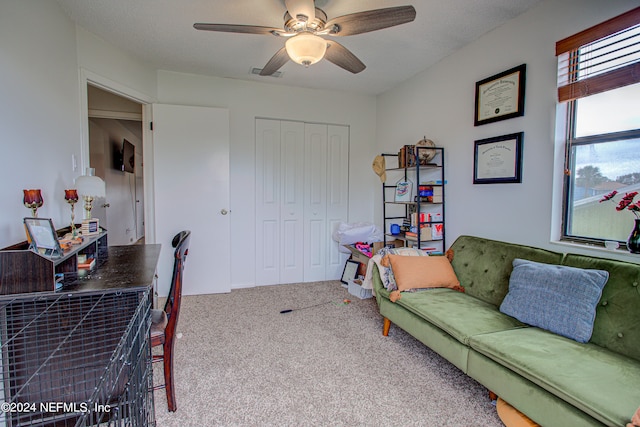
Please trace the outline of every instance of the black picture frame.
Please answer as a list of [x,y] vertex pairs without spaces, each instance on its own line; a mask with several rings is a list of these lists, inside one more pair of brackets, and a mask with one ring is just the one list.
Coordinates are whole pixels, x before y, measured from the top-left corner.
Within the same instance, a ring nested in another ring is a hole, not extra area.
[[526,63],[476,82],[475,89],[475,103],[474,126],[482,125],[521,116],[524,116],[526,77]]
[[512,183],[521,183],[522,179],[522,149],[524,136],[524,132],[521,132],[484,139],[474,141],[474,173],[473,184],[479,184]]
[[50,257],[59,257],[63,255],[63,251],[60,245],[56,231],[50,218],[45,218],[25,217],[24,222],[32,249],[39,254]]
[[350,259],[346,261],[342,276],[340,281],[344,284],[348,284],[348,280],[354,280],[357,276],[358,269],[360,265],[360,263],[354,260]]

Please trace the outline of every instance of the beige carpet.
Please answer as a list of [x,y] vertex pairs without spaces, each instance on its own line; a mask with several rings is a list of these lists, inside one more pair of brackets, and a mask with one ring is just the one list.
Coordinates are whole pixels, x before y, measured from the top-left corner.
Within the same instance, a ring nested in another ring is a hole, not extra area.
[[[220,426],[502,426],[486,389],[394,325],[388,337],[381,336],[382,320],[373,299],[360,300],[352,296],[337,281],[237,289],[228,294],[183,297],[179,326],[182,338],[177,341],[176,378],[178,411],[168,413],[163,389],[155,392],[157,426],[161,427]],[[161,378],[161,368],[155,367],[156,382]],[[285,315],[279,312],[286,309],[299,309]],[[352,300],[351,304],[342,304],[345,298]]]

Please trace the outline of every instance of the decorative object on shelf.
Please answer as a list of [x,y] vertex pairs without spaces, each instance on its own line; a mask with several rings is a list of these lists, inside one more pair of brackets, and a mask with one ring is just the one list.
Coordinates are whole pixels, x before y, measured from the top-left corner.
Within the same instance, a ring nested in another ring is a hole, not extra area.
[[32,213],[31,217],[37,217],[37,209],[43,205],[43,200],[42,195],[40,189],[23,189],[23,202],[25,207],[31,209]]
[[523,64],[503,72],[477,82],[475,92],[475,107],[474,126],[484,125],[485,124],[508,119],[524,115],[525,84],[526,64]]
[[374,159],[372,166],[372,167],[374,171],[380,178],[381,182],[385,183],[386,179],[386,162],[384,156],[380,155],[377,155]]
[[399,168],[407,168],[416,166],[416,154],[415,145],[405,145],[399,150],[398,157]]
[[[421,147],[435,147],[436,145],[432,140],[426,139],[425,135],[422,140],[418,141],[415,146],[416,148],[416,155],[419,160],[420,165],[426,165],[434,158],[436,154],[436,150],[430,149],[425,149]],[[420,149],[417,148],[420,147]]]
[[522,144],[524,132],[511,134],[474,141],[474,175],[473,184],[479,184],[504,183],[521,183]]
[[[618,203],[616,207],[616,211],[630,210],[635,216],[635,222],[634,227],[627,241],[627,247],[629,252],[637,254],[640,254],[640,200],[634,204],[634,199],[638,193],[637,191],[625,193],[625,194]],[[611,201],[615,203],[614,197],[618,194],[615,190],[604,196],[599,202],[601,203],[605,201]]]
[[78,194],[76,189],[65,189],[65,199],[69,204],[71,208],[71,232],[74,239],[77,235],[77,230],[75,226],[75,218],[74,207],[77,202],[79,198]]
[[84,206],[86,214],[82,224],[82,234],[86,235],[99,234],[99,223],[98,219],[92,219],[91,213],[93,200],[98,197],[105,197],[106,193],[105,182],[100,178],[95,175],[95,168],[86,168],[86,175],[76,178],[75,183],[78,193],[82,196],[85,203]]
[[413,202],[412,187],[412,181],[402,179],[396,183],[395,202]]

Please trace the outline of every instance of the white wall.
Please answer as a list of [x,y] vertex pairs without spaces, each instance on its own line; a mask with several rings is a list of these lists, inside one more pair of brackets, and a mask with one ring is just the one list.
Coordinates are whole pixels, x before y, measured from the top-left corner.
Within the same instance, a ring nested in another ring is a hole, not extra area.
[[[156,71],[74,25],[66,16],[55,2],[44,0],[8,0],[0,4],[0,108],[0,151],[2,162],[0,170],[0,248],[25,239],[22,218],[31,214],[22,204],[22,189],[41,188],[45,204],[39,211],[39,217],[52,217],[56,228],[65,227],[70,220],[70,209],[64,198],[64,188],[72,188],[74,180],[84,169],[83,158],[88,156],[82,145],[83,126],[88,136],[87,123],[82,118],[86,103],[86,88],[83,92],[80,68],[96,74],[104,81],[115,83],[120,87],[154,98],[156,89]],[[76,205],[76,218],[82,215],[82,208]],[[72,155],[76,160],[77,170],[72,169]]]
[[221,107],[229,109],[230,119],[230,184],[231,258],[231,288],[253,286],[255,282],[254,244],[255,218],[254,186],[255,176],[255,138],[254,119],[259,117],[350,125],[349,221],[373,221],[373,211],[379,209],[374,203],[374,193],[380,189],[369,184],[369,177],[374,176],[371,165],[375,152],[375,97],[279,86],[267,84],[160,71],[158,75],[158,98],[161,103]]
[[44,204],[38,212],[39,217],[51,217],[57,229],[70,224],[70,209],[64,198],[64,189],[72,187],[74,178],[78,173],[72,170],[72,155],[80,156],[79,137],[80,133],[79,110],[78,66],[76,56],[74,27],[54,2],[42,1],[3,1],[0,7],[0,156],[2,163],[0,170],[0,248],[26,239],[22,222],[23,217],[31,215],[22,203],[22,189],[37,188],[42,190]]
[[[401,145],[415,143],[424,135],[446,148],[447,194],[446,219],[448,245],[462,233],[559,250],[566,249],[551,243],[552,200],[554,157],[554,134],[556,99],[556,71],[555,42],[561,39],[637,6],[637,0],[614,0],[604,3],[600,0],[547,0],[446,58],[434,66],[378,97],[377,125],[376,132],[378,150],[395,153]],[[473,127],[475,82],[523,63],[527,63],[525,116],[477,127]],[[475,140],[512,133],[524,131],[523,174],[522,184],[473,185],[473,149]],[[381,224],[381,214],[376,210],[376,222]],[[376,194],[377,206],[380,202],[380,195]]]

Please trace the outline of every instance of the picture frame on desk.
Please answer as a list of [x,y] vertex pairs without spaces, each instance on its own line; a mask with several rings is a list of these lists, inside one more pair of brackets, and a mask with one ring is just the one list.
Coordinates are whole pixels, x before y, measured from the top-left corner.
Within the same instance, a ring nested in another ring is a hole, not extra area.
[[59,257],[64,254],[59,242],[56,231],[50,218],[45,218],[25,217],[24,222],[32,249],[40,255],[51,257]]

